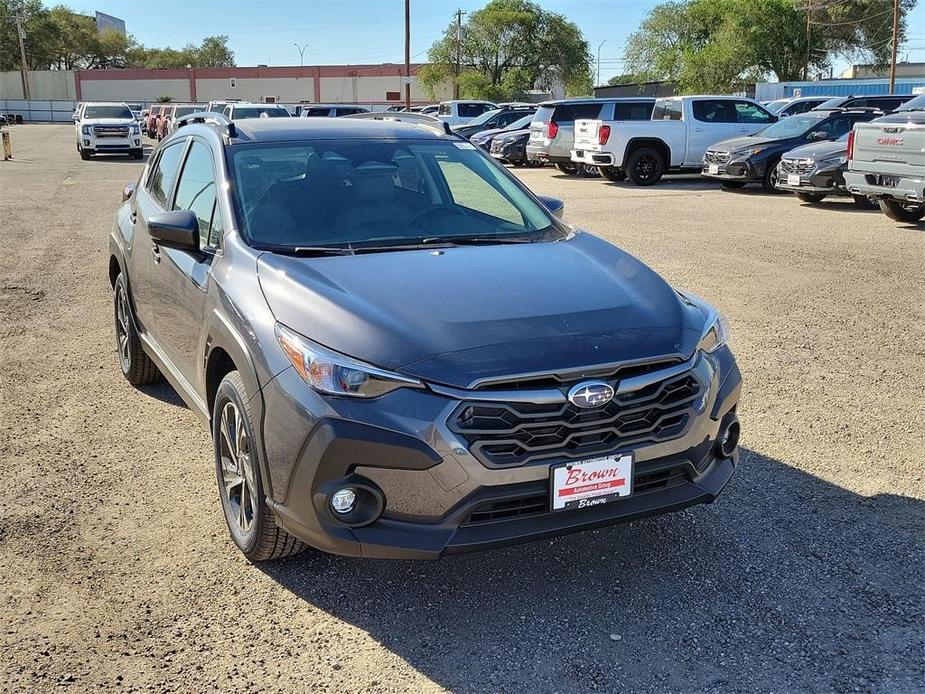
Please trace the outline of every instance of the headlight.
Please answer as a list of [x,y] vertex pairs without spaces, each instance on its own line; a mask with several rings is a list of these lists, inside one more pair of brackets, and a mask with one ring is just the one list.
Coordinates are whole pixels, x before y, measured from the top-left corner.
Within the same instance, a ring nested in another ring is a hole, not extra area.
[[133,134],[137,134],[140,132],[138,124],[137,123],[130,126],[130,132]]
[[91,133],[91,126],[87,125],[83,125],[81,129],[82,133],[86,135],[90,135]]
[[817,168],[824,169],[834,168],[847,163],[847,154],[822,160],[817,162]]
[[366,398],[376,397],[403,387],[423,387],[420,381],[383,370],[327,349],[277,323],[275,331],[279,343],[297,373],[315,390],[325,394]]
[[695,295],[678,291],[679,295],[683,301],[703,311],[707,315],[697,349],[705,352],[712,353],[728,342],[729,333],[728,322],[713,306]]
[[764,148],[759,147],[735,152],[733,156],[746,158],[752,156],[757,155],[764,151]]

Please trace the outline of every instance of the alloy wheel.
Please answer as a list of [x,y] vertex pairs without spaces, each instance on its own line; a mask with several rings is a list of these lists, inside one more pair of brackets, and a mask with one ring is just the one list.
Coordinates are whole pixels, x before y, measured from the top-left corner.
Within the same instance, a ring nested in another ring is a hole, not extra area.
[[230,518],[236,525],[239,532],[243,535],[247,535],[253,526],[257,509],[257,494],[250,440],[246,430],[240,410],[234,402],[228,400],[222,408],[220,424],[220,448],[222,483],[222,492],[225,497]]
[[119,354],[120,362],[124,372],[127,372],[131,367],[131,360],[130,329],[127,302],[125,292],[121,286],[117,287],[116,302],[116,327],[117,345]]
[[638,177],[642,180],[646,181],[650,180],[656,176],[658,172],[658,163],[653,155],[642,155],[636,163],[636,170]]

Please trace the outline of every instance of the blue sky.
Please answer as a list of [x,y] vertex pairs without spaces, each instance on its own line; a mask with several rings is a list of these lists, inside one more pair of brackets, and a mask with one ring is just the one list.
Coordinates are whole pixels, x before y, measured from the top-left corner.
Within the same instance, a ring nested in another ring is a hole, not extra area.
[[[61,0],[76,11],[92,14],[96,10],[125,19],[128,31],[145,45],[179,47],[187,43],[199,43],[206,35],[227,34],[238,65],[299,65],[299,53],[294,43],[308,44],[304,64],[325,64],[403,62],[403,0],[163,0],[126,2],[122,0]],[[606,40],[601,50],[601,81],[622,72],[622,49],[627,38],[658,0],[538,0],[543,7],[563,14],[580,26],[596,57],[598,44]],[[467,11],[481,8],[487,0],[412,0],[412,60],[425,60],[428,48],[451,20],[457,7]],[[925,61],[925,0],[922,1],[909,18],[910,37],[901,54],[908,52],[911,61]],[[838,73],[850,62],[842,59],[836,67]]]

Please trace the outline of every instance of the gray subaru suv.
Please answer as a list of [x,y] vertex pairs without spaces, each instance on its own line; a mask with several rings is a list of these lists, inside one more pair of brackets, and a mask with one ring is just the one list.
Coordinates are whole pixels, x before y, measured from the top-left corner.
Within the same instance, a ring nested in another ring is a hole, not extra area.
[[244,119],[201,113],[185,117],[152,155],[136,185],[126,186],[110,240],[109,270],[119,364],[128,382],[140,386],[165,377],[212,433],[219,500],[233,541],[251,561],[294,555],[306,546],[349,556],[427,559],[569,533],[714,501],[737,463],[739,372],[726,341],[726,325],[714,309],[696,296],[674,290],[650,269],[621,249],[560,221],[561,202],[535,196],[501,166],[439,123],[384,120],[375,114],[335,119]]

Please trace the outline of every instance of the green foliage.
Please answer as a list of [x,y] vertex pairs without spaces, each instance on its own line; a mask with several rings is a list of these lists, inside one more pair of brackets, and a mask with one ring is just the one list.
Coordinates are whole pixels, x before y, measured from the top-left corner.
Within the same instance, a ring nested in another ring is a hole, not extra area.
[[20,69],[20,56],[15,17],[21,17],[26,37],[25,43],[27,63],[31,69],[102,69],[132,67],[166,68],[234,66],[234,56],[227,44],[228,36],[214,36],[205,38],[199,46],[190,44],[180,50],[168,48],[147,48],[137,43],[134,38],[111,29],[98,32],[94,18],[74,12],[62,4],[46,9],[39,0],[0,0],[0,70]]
[[433,99],[441,86],[454,79],[457,51],[460,59],[460,97],[500,100],[522,99],[527,91],[536,87],[547,89],[557,82],[563,83],[570,94],[588,94],[591,88],[590,55],[588,45],[577,26],[558,14],[546,11],[529,0],[492,0],[483,9],[470,13],[464,25],[461,42],[457,38],[456,21],[450,23],[442,36],[429,50],[430,63],[417,74],[420,82]]
[[[842,0],[825,3],[811,0],[674,0],[656,6],[629,40],[625,52],[628,71],[649,80],[677,80],[685,92],[723,92],[738,89],[743,83],[756,81],[772,75],[780,80],[793,80],[828,70],[833,56],[841,54],[880,64],[888,59],[891,30],[892,0]],[[913,8],[917,0],[900,0],[906,13]],[[807,44],[807,7],[811,7],[811,30]]]
[[610,78],[607,82],[607,86],[616,86],[628,84],[636,84],[648,81],[646,75],[631,73],[626,73],[621,75],[616,75]]

